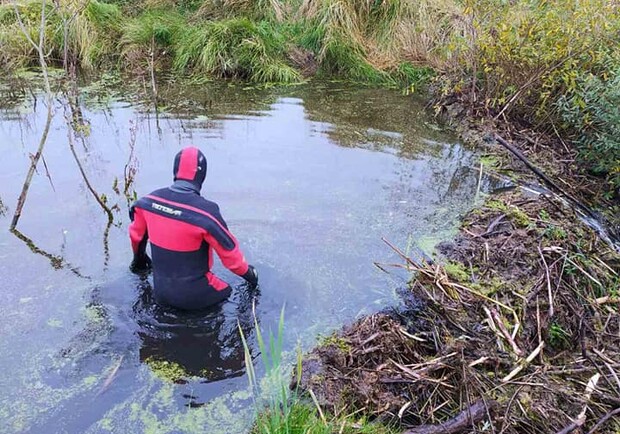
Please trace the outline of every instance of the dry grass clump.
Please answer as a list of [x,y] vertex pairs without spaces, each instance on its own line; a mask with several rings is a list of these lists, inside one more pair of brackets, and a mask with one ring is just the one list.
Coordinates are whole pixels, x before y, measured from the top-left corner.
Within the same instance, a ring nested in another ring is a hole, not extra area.
[[[437,1],[423,0],[389,0],[377,2],[368,1],[335,0],[305,1],[299,9],[298,14],[310,23],[320,34],[321,41],[318,58],[333,69],[345,69],[341,66],[362,59],[375,69],[382,71],[392,71],[405,60],[421,65],[445,69],[446,62],[454,60],[454,56],[449,53],[456,51],[467,29],[465,15],[461,6],[455,2],[448,0]],[[349,57],[345,56],[347,52],[351,53]]]

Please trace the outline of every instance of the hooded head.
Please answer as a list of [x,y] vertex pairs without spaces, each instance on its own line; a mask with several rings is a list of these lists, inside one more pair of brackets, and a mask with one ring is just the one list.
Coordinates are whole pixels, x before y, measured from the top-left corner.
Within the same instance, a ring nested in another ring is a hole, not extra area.
[[200,190],[206,177],[207,167],[207,160],[203,153],[196,147],[187,147],[183,149],[175,156],[173,169],[174,181],[183,180],[189,182],[199,190]]

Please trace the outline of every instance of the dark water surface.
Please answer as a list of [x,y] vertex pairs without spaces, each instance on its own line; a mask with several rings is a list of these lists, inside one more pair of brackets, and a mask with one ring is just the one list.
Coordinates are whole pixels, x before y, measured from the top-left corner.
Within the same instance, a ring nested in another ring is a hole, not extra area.
[[[134,133],[137,170],[133,187],[140,196],[171,182],[172,158],[184,145],[197,144],[207,156],[210,166],[202,195],[219,203],[228,224],[239,240],[248,260],[258,268],[262,280],[255,311],[262,329],[275,329],[281,309],[285,305],[284,348],[290,361],[299,342],[307,350],[321,336],[363,314],[397,302],[396,289],[405,285],[403,274],[381,272],[372,262],[396,263],[401,261],[381,240],[383,236],[404,250],[417,246],[427,251],[454,232],[460,214],[472,207],[478,183],[478,166],[474,155],[437,127],[415,99],[385,90],[356,89],[336,84],[260,90],[224,85],[160,88],[160,115],[119,86],[110,88],[96,83],[83,87],[80,105],[90,133],[74,145],[91,184],[114,210],[114,222],[104,240],[107,218],[87,188],[69,149],[62,96],[55,101],[55,115],[44,156],[53,188],[41,163],[35,177],[18,228],[32,241],[31,245],[7,231],[29,163],[29,155],[36,149],[46,116],[43,101],[26,94],[16,101],[6,99],[0,111],[0,310],[0,432],[149,432],[247,432],[253,412],[237,323],[249,334],[254,356],[258,354],[252,329],[252,296],[242,286],[230,302],[198,316],[160,310],[150,302],[149,283],[127,271],[131,256],[127,230],[127,199],[114,188],[123,185]],[[241,280],[218,267],[224,277],[238,286]]]

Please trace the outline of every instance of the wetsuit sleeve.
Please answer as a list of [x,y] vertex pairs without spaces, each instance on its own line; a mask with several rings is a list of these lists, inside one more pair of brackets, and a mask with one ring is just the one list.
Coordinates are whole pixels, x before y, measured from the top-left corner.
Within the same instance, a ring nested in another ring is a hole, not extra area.
[[144,217],[143,211],[134,204],[130,209],[129,214],[132,222],[129,227],[129,232],[133,254],[144,254],[146,250],[146,244],[148,240],[148,235],[146,221]]
[[205,234],[205,241],[213,247],[220,259],[223,265],[232,272],[242,277],[247,272],[249,267],[234,235],[229,231],[226,223],[218,211],[212,214],[217,224],[216,230],[210,231]]

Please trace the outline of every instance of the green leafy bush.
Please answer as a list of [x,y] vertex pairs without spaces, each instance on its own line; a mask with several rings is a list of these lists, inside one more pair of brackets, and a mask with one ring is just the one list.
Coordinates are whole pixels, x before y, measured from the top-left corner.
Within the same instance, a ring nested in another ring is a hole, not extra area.
[[574,91],[580,78],[590,74],[601,75],[609,72],[610,57],[615,57],[619,46],[620,24],[620,7],[617,3],[604,0],[582,0],[575,2],[560,0],[520,0],[511,2],[488,0],[467,0],[470,6],[467,10],[471,20],[474,56],[468,60],[468,68],[479,74],[481,94],[487,107],[497,111],[511,112],[534,123],[553,113],[559,96]]
[[620,188],[620,69],[607,80],[603,79],[592,74],[578,79],[574,92],[569,95],[560,97],[558,103],[564,122],[564,128],[571,133],[580,155],[590,166],[594,172],[606,176],[615,188]]

